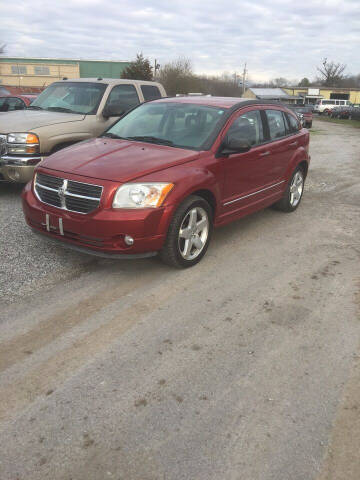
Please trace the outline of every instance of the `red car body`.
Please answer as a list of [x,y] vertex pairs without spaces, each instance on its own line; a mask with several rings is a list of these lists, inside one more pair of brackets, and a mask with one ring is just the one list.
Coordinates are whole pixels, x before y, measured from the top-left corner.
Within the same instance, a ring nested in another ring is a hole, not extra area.
[[[226,112],[223,123],[214,136],[208,149],[199,151],[137,141],[116,139],[101,137],[75,145],[60,151],[43,160],[35,172],[39,175],[47,175],[82,183],[102,187],[100,203],[96,209],[86,214],[73,212],[45,204],[34,191],[34,181],[27,184],[23,192],[23,209],[28,225],[39,232],[77,247],[86,248],[97,254],[111,254],[148,256],[162,249],[172,219],[180,204],[191,195],[195,194],[207,200],[214,212],[213,221],[215,227],[226,224],[272,204],[281,199],[293,172],[300,164],[306,177],[309,160],[308,149],[310,133],[300,127],[297,132],[289,133],[284,137],[252,147],[248,152],[222,155],[219,150],[228,129],[234,118],[251,110],[280,110],[296,118],[292,112],[279,104],[233,98],[199,97],[181,97],[177,98],[156,100],[150,104],[165,102],[178,102],[222,107]],[[113,209],[112,204],[117,188],[124,183],[135,182],[171,182],[175,185],[159,208]],[[127,245],[124,240],[127,234],[134,239],[133,245]]]

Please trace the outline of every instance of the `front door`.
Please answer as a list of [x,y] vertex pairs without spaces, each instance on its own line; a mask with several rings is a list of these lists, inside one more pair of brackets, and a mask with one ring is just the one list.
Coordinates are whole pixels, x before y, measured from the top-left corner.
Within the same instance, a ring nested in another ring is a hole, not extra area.
[[260,109],[253,108],[237,116],[233,121],[225,134],[230,138],[236,138],[248,141],[252,147],[248,152],[242,153],[234,153],[222,159],[224,171],[223,212],[225,215],[244,208],[251,203],[256,203],[263,200],[267,193],[268,187],[273,183],[276,176],[273,165],[272,146],[265,137],[264,130],[265,125],[263,121]]

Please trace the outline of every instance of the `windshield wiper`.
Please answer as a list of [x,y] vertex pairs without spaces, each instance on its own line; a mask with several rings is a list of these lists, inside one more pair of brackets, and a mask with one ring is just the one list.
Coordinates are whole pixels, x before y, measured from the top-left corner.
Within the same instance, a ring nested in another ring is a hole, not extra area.
[[26,107],[26,109],[29,109],[40,110],[44,108],[39,106],[33,105],[28,105],[30,106]]
[[47,107],[47,110],[50,111],[55,111],[67,113],[80,113],[82,112],[77,112],[72,110],[68,108],[62,107]]
[[152,143],[166,145],[171,146],[175,145],[173,144],[175,143],[169,140],[152,136],[129,136],[131,137],[126,137],[127,139],[134,140],[142,141]]
[[106,137],[116,139],[124,139],[124,137],[122,137],[110,132],[107,132],[100,136],[102,137]]

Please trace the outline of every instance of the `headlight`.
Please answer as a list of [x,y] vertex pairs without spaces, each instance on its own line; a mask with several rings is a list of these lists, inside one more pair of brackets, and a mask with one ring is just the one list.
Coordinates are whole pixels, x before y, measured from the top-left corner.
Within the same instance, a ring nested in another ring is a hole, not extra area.
[[7,135],[8,153],[17,154],[35,154],[39,152],[39,140],[38,136],[32,133],[11,133]]
[[7,143],[18,144],[38,144],[39,140],[38,136],[32,133],[12,133],[7,135]]
[[167,195],[170,192],[174,185],[171,183],[128,183],[130,184],[125,184],[118,188],[114,197],[112,208],[153,208],[161,206]]

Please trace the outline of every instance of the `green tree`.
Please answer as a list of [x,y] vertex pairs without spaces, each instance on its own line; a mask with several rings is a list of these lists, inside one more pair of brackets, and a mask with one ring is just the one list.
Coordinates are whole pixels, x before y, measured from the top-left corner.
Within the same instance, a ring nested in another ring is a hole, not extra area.
[[310,85],[310,80],[306,77],[304,77],[298,84],[299,87],[309,87]]
[[148,59],[144,57],[142,53],[136,55],[136,60],[131,63],[121,74],[121,78],[127,79],[140,80],[146,80],[150,81],[153,80],[153,75],[152,68]]

